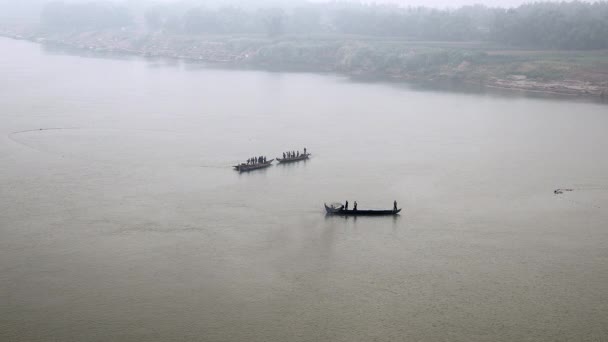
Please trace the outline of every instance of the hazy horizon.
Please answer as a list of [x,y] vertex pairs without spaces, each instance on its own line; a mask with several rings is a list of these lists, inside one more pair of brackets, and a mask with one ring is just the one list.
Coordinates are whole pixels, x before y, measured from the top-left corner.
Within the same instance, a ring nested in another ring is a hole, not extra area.
[[[312,3],[324,3],[333,2],[329,0],[103,0],[99,1],[89,0],[0,0],[0,20],[10,21],[19,20],[31,21],[37,20],[44,5],[51,2],[77,3],[108,2],[121,3],[133,8],[142,8],[150,4],[160,4],[181,3],[195,6],[199,5],[211,7],[231,7],[256,8],[281,7],[285,8],[296,7],[301,4]],[[526,3],[547,2],[562,2],[555,0],[540,1],[518,0],[399,0],[363,0],[359,1],[353,0],[334,1],[340,3],[354,3],[388,5],[393,5],[401,7],[425,7],[443,9],[474,5],[482,5],[490,7],[501,7],[505,8],[516,7]],[[598,1],[581,1],[585,2],[600,2]],[[569,2],[574,0],[566,0],[563,2]]]
[[[363,0],[359,1],[355,0],[343,0],[335,2],[345,3],[384,4],[396,5],[401,7],[416,6],[442,8],[450,8],[471,5],[483,5],[491,7],[512,7],[519,6],[526,3],[545,2],[563,2],[556,0],[541,1],[519,0]],[[311,2],[314,3],[333,2],[329,0],[310,0],[306,1],[300,0],[217,0],[213,1],[195,0],[106,0],[102,1],[132,4],[179,3],[205,4],[218,5],[246,5],[259,4],[260,6],[277,5],[284,5]],[[13,0],[0,0],[0,6],[6,8],[9,6],[16,8],[24,8],[30,6],[38,6],[45,3],[52,2],[61,2],[70,3],[79,2],[83,3],[96,1],[90,0],[21,0],[17,1]],[[600,2],[598,1],[581,1],[584,2]],[[573,0],[567,0],[564,2],[569,2]]]

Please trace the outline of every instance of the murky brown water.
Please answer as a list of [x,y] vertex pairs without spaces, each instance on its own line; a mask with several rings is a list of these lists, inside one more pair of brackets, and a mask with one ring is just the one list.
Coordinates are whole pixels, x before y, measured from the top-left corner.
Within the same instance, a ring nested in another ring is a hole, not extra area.
[[[589,103],[421,91],[387,85],[353,83],[335,76],[215,70],[163,61],[91,58],[51,53],[32,43],[0,39],[0,341],[602,341],[608,339],[608,106]],[[228,166],[253,155],[278,156],[283,150],[305,147],[314,155],[308,162],[239,175]],[[360,207],[391,207],[395,198],[405,210],[399,218],[325,218],[322,202],[357,200]],[[574,192],[553,195],[555,188],[575,188]]]

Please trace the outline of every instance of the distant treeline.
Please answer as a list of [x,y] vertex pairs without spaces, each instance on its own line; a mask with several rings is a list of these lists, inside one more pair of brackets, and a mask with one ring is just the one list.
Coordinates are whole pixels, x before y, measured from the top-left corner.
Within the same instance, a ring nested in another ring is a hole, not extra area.
[[185,34],[262,34],[273,36],[288,34],[340,34],[385,37],[398,37],[416,40],[449,41],[466,41],[475,40],[488,41],[512,46],[563,49],[608,49],[608,1],[591,3],[574,1],[576,2],[547,2],[528,4],[509,9],[491,8],[479,5],[450,10],[442,10],[426,8],[403,8],[385,5],[368,5],[348,3],[313,3],[287,9],[269,8],[252,10],[232,7],[216,8],[184,8],[179,5],[166,4],[149,7],[141,14],[115,4],[99,2],[72,4],[58,2],[47,4],[42,15],[42,23],[50,29],[67,30],[88,30],[124,27],[139,24],[151,30]]

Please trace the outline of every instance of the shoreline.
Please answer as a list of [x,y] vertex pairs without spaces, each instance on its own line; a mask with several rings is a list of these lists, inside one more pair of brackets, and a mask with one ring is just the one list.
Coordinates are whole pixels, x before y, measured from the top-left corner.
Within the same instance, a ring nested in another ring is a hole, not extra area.
[[[229,37],[233,39],[249,39],[253,41],[252,48],[234,52],[227,48],[223,42],[216,37],[201,39],[197,37],[178,37],[159,35],[145,38],[149,40],[140,45],[141,37],[96,32],[56,35],[32,31],[28,32],[19,32],[15,30],[0,29],[0,37],[18,40],[24,40],[46,46],[53,46],[98,54],[109,54],[150,58],[163,58],[206,63],[214,67],[235,69],[291,72],[332,73],[349,77],[356,80],[370,80],[409,84],[416,86],[438,86],[449,91],[467,92],[471,90],[508,92],[513,94],[538,95],[570,100],[575,99],[586,99],[604,103],[608,103],[608,80],[602,83],[573,79],[568,79],[549,81],[529,78],[525,76],[516,74],[505,76],[477,70],[469,62],[463,62],[456,67],[446,68],[429,73],[399,69],[391,70],[374,70],[372,66],[365,65],[360,67],[332,63],[322,64],[318,63],[300,64],[282,60],[278,63],[273,63],[272,56],[264,55],[269,44],[279,45],[292,42],[279,40],[273,41],[264,38],[238,37]],[[170,45],[178,45],[180,39],[188,43],[199,45],[197,48],[183,51]],[[324,59],[328,62],[334,62],[329,58]]]

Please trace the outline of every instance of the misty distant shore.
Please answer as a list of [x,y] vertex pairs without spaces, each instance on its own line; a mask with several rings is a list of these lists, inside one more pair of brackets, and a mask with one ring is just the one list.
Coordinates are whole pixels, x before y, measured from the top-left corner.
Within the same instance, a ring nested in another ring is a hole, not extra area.
[[[588,61],[608,61],[608,51],[541,51],[506,49],[477,42],[452,43],[448,42],[427,42],[396,40],[373,40],[355,36],[290,36],[278,38],[251,35],[197,36],[139,33],[126,30],[107,30],[76,33],[49,33],[33,29],[1,28],[0,35],[16,39],[24,39],[47,45],[56,45],[99,53],[125,54],[152,57],[172,58],[202,62],[224,67],[248,68],[279,71],[329,72],[343,74],[361,79],[381,79],[393,81],[458,87],[498,89],[549,94],[560,96],[589,97],[605,100],[608,95],[608,66],[604,69],[592,68]],[[428,64],[433,59],[446,59],[450,61],[438,68],[394,67],[378,62],[379,53],[398,44],[403,54],[414,61],[421,60]],[[555,71],[564,76],[556,79]],[[586,65],[581,65],[580,60],[585,60]]]
[[608,96],[608,2],[553,2],[533,3],[511,8],[488,7],[483,5],[444,9],[349,3],[320,3],[300,2],[287,6],[263,4],[242,7],[218,4],[187,3],[145,4],[133,6],[126,2],[100,2],[76,3],[66,2],[50,2],[43,5],[38,22],[13,21],[0,26],[0,35],[97,53],[134,55],[198,61],[222,67],[283,71],[299,71],[343,74],[354,78],[446,86],[456,89],[496,89],[605,100]]

